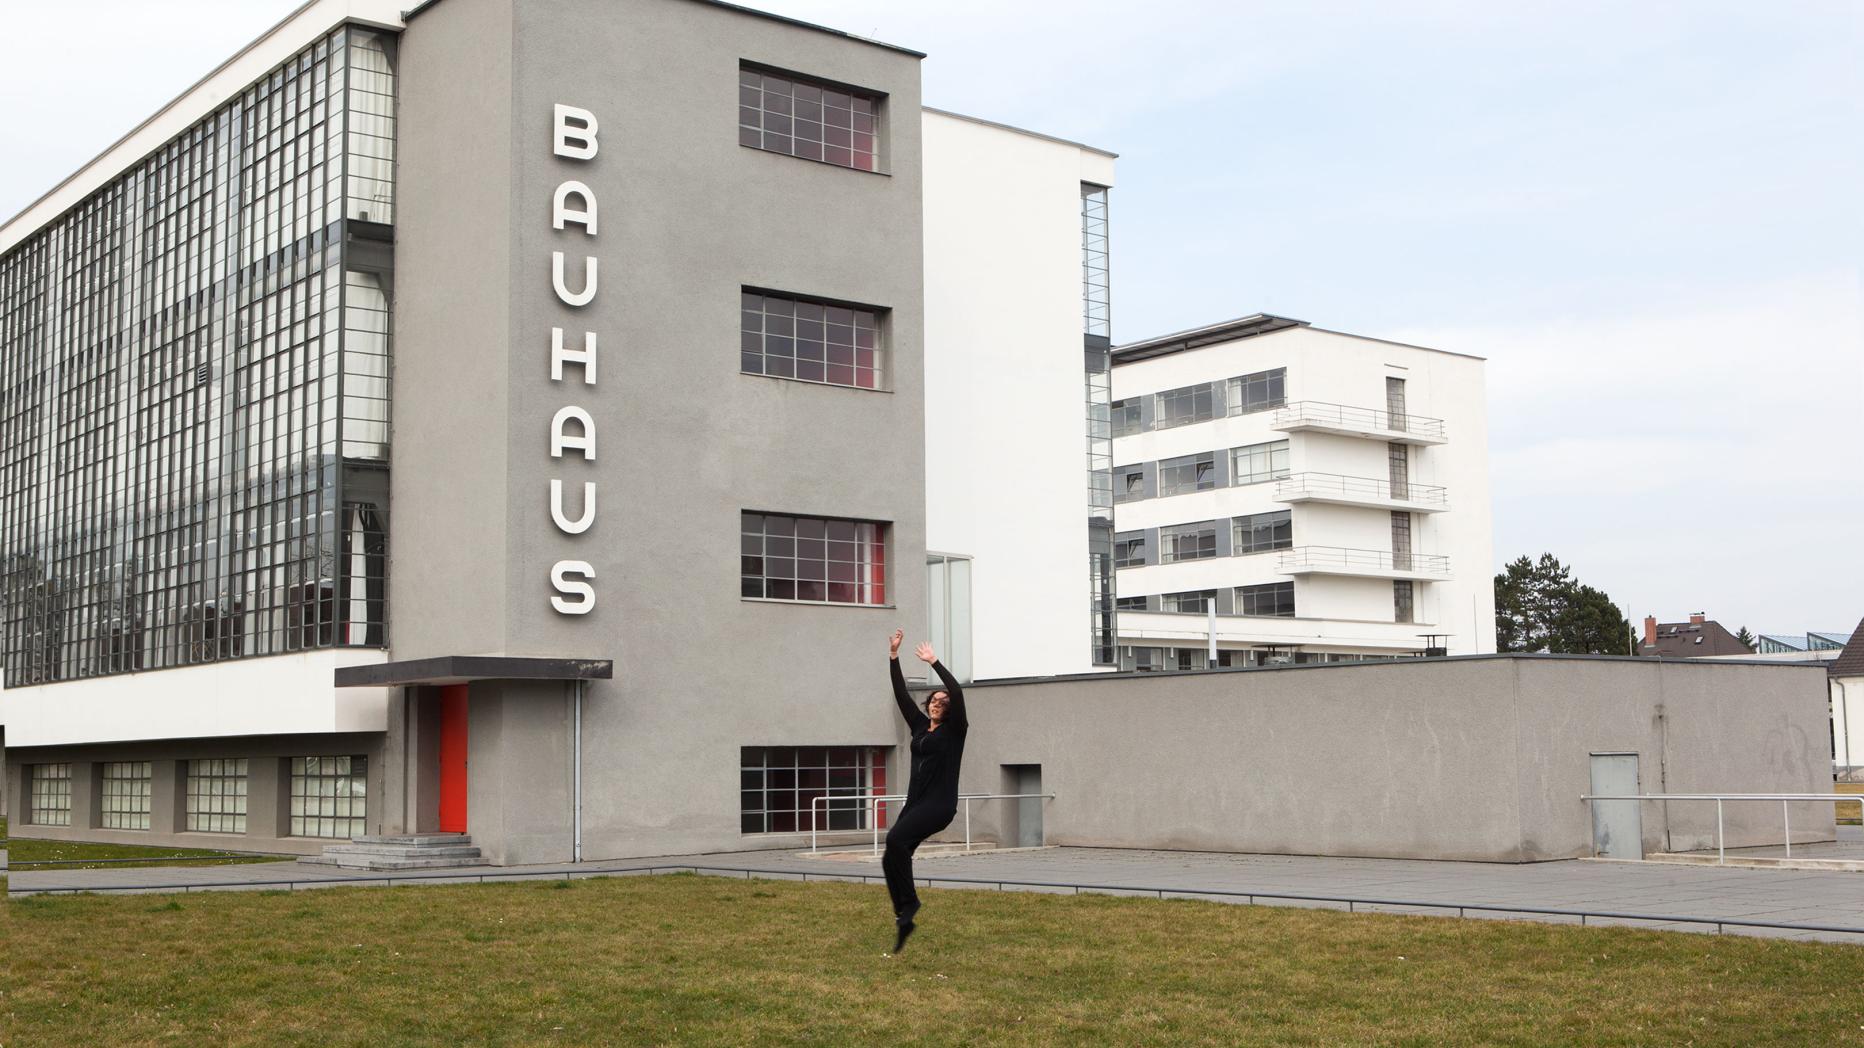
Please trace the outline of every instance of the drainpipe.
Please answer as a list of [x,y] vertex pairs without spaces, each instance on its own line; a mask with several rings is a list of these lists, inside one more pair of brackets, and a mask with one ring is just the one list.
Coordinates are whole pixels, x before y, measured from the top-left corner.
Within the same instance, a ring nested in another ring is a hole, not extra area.
[[573,816],[572,863],[582,862],[582,718],[585,681],[575,679],[572,683],[573,703],[572,747],[573,751],[573,783],[572,794]]

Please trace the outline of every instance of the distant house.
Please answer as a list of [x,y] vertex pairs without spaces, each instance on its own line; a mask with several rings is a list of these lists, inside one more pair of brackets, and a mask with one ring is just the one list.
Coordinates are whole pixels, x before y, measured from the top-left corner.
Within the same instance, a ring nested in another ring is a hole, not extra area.
[[1864,777],[1864,723],[1858,723],[1864,716],[1864,620],[1860,622],[1837,658],[1827,664],[1832,706],[1832,737],[1835,773],[1840,780],[1857,781]]
[[1831,632],[1810,631],[1805,634],[1790,635],[1762,634],[1756,638],[1756,652],[1762,654],[1786,654],[1819,652],[1823,651],[1836,652],[1844,648],[1849,638],[1846,634]]
[[1707,619],[1703,613],[1694,613],[1684,623],[1661,623],[1648,615],[1644,621],[1644,635],[1638,651],[1640,655],[1667,658],[1693,658],[1750,655],[1754,652],[1717,622]]

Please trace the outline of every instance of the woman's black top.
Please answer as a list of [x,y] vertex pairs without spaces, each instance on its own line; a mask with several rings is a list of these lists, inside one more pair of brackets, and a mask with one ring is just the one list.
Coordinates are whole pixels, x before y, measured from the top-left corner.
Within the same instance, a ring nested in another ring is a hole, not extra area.
[[968,726],[961,688],[941,662],[934,662],[931,667],[938,675],[949,698],[945,715],[937,729],[933,731],[928,716],[917,707],[908,692],[897,658],[890,658],[890,666],[894,695],[904,718],[912,733],[911,750],[913,757],[907,800],[900,813],[922,805],[953,812],[957,808],[960,765]]

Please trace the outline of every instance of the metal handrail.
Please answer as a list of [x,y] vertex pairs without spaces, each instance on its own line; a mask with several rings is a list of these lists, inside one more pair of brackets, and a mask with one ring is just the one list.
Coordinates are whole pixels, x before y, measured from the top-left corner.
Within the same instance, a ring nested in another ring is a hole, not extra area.
[[[1456,910],[1460,918],[1468,911],[1578,917],[1582,926],[1591,918],[1677,924],[1715,925],[1719,935],[1725,926],[1864,935],[1864,927],[1666,914],[1655,914],[1476,903],[1318,895],[1194,887],[1182,888],[948,876],[922,879],[929,888],[936,883],[1014,888],[1073,889],[1074,893],[1119,893],[1243,899],[1254,906],[1257,899],[1289,901],[1345,903],[1350,913],[1357,905]],[[548,878],[565,881],[606,877],[676,873],[760,876],[809,882],[812,874],[821,881],[868,883],[882,876],[850,871],[819,871],[679,863],[598,869],[473,873],[442,871],[363,877],[333,877],[263,881],[235,881],[193,884],[101,886],[9,889],[9,896],[129,893],[266,888],[363,887],[425,881],[494,883]]]
[[[1723,802],[1728,801],[1777,801],[1782,804],[1785,857],[1791,858],[1789,803],[1808,802],[1858,803],[1864,807],[1864,795],[1848,794],[1778,793],[1761,794],[1691,794],[1581,795],[1580,799],[1588,803],[1603,800],[1632,801],[1715,801],[1717,814],[1717,840],[1718,864],[1725,865],[1725,843],[1723,825]],[[1593,854],[1597,858],[1596,846]]]
[[[829,800],[864,800],[868,802],[869,821],[873,836],[873,854],[880,854],[881,849],[878,828],[879,805],[889,801],[903,801],[908,798],[904,795],[879,795],[851,796],[844,795],[837,797],[818,797],[811,801],[811,854],[819,854],[815,824],[814,804]],[[970,802],[974,800],[1009,799],[1053,799],[1055,795],[1051,793],[1038,794],[972,794],[960,795],[959,800],[964,801],[965,853],[972,849],[970,822]]]
[[1410,571],[1428,575],[1448,575],[1450,571],[1448,555],[1368,550],[1312,545],[1293,547],[1281,552],[1278,569],[1284,572],[1301,567],[1331,567],[1389,571]]
[[1432,439],[1445,439],[1443,419],[1319,401],[1294,401],[1286,404],[1276,410],[1272,428],[1281,429],[1305,423],[1309,423],[1347,428],[1409,433]]
[[1407,482],[1397,486],[1379,479],[1315,472],[1302,472],[1289,475],[1279,481],[1275,493],[1275,499],[1282,501],[1305,495],[1371,498],[1439,505],[1447,505],[1446,488],[1439,486]]

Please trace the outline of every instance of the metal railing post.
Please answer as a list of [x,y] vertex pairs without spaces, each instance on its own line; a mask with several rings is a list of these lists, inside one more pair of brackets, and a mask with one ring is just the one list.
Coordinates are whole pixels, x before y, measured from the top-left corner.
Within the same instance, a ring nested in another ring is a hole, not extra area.
[[1716,799],[1717,810],[1717,830],[1718,864],[1725,865],[1725,835],[1723,825],[1723,801],[1720,797]]
[[1786,857],[1790,859],[1791,855],[1790,826],[1790,805],[1788,801],[1782,800],[1783,823],[1785,852]]
[[964,797],[964,804],[965,849],[966,854],[971,850],[971,844],[970,797]]

